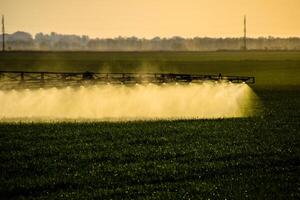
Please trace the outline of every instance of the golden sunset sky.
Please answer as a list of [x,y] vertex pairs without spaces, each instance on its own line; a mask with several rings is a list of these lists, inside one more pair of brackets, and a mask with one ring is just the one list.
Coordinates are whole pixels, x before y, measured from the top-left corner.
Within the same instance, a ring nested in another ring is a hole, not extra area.
[[156,36],[165,37],[177,36],[188,37],[203,36],[216,37],[238,37],[242,35],[243,31],[243,16],[247,14],[248,28],[248,33],[249,37],[270,36],[268,35],[283,37],[296,36],[300,36],[300,0],[0,0],[0,14],[5,14],[6,24],[6,32],[10,33],[20,30],[32,33],[42,32],[47,33],[54,32],[68,34],[88,35],[92,37],[102,37],[133,36],[149,38]]

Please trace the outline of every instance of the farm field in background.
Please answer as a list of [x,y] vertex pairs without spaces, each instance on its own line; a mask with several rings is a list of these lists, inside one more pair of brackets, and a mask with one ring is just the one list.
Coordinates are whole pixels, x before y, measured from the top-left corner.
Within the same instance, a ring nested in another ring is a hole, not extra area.
[[131,198],[141,197],[148,198],[193,198],[198,197],[214,199],[242,199],[246,198],[277,199],[300,199],[300,193],[300,77],[300,52],[259,52],[88,52],[12,52],[0,53],[0,70],[82,71],[125,72],[166,72],[212,74],[220,73],[228,75],[247,75],[256,77],[257,83],[251,86],[260,100],[260,105],[254,108],[258,114],[254,117],[231,119],[117,122],[99,122],[27,123],[0,123],[0,169],[1,173],[0,186],[0,196],[6,198],[41,198],[50,197],[55,198],[68,197],[81,199],[87,197],[110,198],[124,197]]
[[247,52],[231,51],[225,52],[12,52],[0,53],[0,70],[47,71],[69,71],[82,72],[86,71],[101,72],[151,72],[182,73],[217,74],[221,73],[225,75],[236,75],[255,76],[257,80],[257,85],[300,85],[300,51],[251,51]]

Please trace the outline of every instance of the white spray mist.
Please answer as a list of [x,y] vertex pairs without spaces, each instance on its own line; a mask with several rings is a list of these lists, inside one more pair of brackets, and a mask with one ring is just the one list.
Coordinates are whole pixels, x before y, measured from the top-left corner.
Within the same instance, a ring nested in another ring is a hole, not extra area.
[[67,87],[62,89],[51,88],[49,89],[0,91],[0,120],[4,121],[10,119],[20,120],[25,119],[40,120],[45,119],[50,120],[81,119],[104,120],[130,120],[165,119],[214,118],[245,117],[251,115],[250,107],[255,95],[249,86],[245,84],[217,83],[208,83],[199,84],[176,84],[156,85],[152,84],[128,86],[122,85],[108,85],[88,86],[76,88]]

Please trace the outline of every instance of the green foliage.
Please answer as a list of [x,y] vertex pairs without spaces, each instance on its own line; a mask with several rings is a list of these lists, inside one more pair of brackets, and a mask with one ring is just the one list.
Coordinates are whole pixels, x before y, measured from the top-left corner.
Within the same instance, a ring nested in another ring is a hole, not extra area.
[[1,174],[0,185],[0,196],[4,198],[79,198],[146,198],[179,199],[187,198],[236,199],[252,198],[271,199],[299,199],[300,195],[299,186],[300,148],[299,126],[300,112],[300,90],[288,88],[258,89],[255,91],[261,99],[263,107],[262,111],[257,117],[234,119],[159,121],[116,122],[64,123],[26,123],[0,123],[0,170]]
[[0,54],[0,70],[94,71],[126,72],[141,71],[195,73],[220,73],[231,75],[241,75],[256,76],[258,82],[253,87],[261,102],[261,107],[255,107],[258,113],[255,117],[234,119],[161,121],[114,122],[100,122],[78,123],[74,122],[56,123],[0,123],[0,195],[1,199],[12,198],[70,198],[74,199],[99,198],[137,198],[186,199],[190,198],[215,199],[300,199],[300,193],[300,158],[300,139],[299,135],[300,123],[300,52],[181,52],[107,53],[91,53],[75,52],[71,53],[9,52]]

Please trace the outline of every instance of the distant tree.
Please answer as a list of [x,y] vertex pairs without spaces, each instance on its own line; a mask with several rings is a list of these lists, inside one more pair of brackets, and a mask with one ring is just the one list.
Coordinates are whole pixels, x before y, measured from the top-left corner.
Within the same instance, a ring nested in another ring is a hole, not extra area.
[[[7,45],[13,50],[84,50],[107,51],[134,51],[157,50],[180,51],[205,51],[228,50],[239,50],[243,43],[243,38],[214,38],[204,37],[184,38],[177,36],[169,38],[154,37],[153,39],[138,38],[134,36],[130,37],[121,37],[101,39],[97,38],[92,39],[85,35],[80,36],[76,35],[72,35],[60,34],[53,32],[49,34],[37,33],[34,38],[28,33],[20,31],[11,34],[7,34],[6,39]],[[300,50],[300,38],[296,37],[284,38],[277,38],[270,36],[269,37],[247,38],[248,49],[286,50]],[[2,37],[0,37],[1,42]]]

